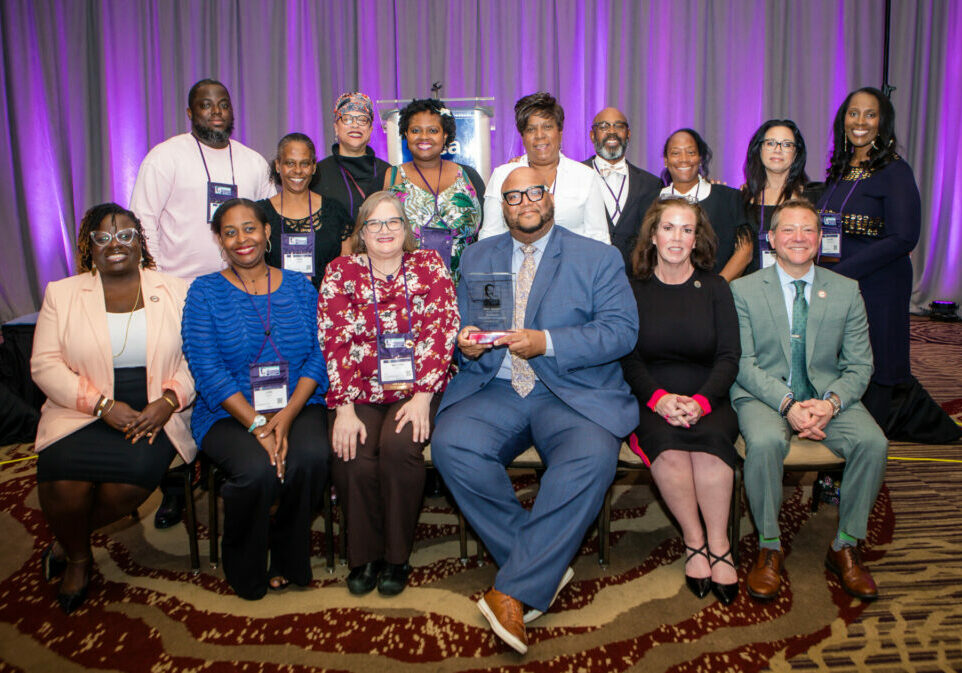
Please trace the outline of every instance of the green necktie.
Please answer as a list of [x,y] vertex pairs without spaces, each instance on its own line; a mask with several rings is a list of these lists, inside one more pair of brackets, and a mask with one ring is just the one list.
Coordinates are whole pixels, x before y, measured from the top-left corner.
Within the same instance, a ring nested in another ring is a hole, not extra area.
[[815,397],[815,392],[807,376],[806,353],[806,334],[808,311],[808,304],[804,293],[806,281],[796,279],[793,283],[796,291],[792,314],[791,335],[791,389],[795,400],[804,401]]

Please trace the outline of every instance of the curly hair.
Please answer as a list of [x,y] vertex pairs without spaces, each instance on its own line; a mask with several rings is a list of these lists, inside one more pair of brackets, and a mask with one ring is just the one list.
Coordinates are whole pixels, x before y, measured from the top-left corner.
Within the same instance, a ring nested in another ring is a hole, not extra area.
[[758,194],[764,190],[767,180],[766,170],[761,159],[762,146],[768,131],[776,127],[786,127],[792,132],[796,146],[794,158],[789,168],[784,187],[779,197],[779,201],[789,200],[795,194],[801,191],[809,181],[805,168],[807,157],[807,152],[803,137],[795,123],[788,119],[772,119],[763,123],[751,138],[743,168],[745,184],[742,188],[742,198],[746,209],[753,203]]
[[276,164],[280,162],[280,156],[284,147],[291,142],[303,142],[308,148],[312,162],[316,163],[317,156],[315,146],[310,137],[303,133],[297,132],[292,132],[282,137],[278,143],[274,159],[270,163],[270,179],[277,185],[281,185],[281,178],[276,168]]
[[[663,147],[663,157],[667,158],[670,140],[676,135],[680,133],[686,133],[691,136],[695,143],[700,157],[699,174],[707,179],[709,176],[709,168],[713,155],[711,148],[707,143],[695,130],[686,127],[675,130],[667,137]],[[669,170],[666,166],[660,175],[663,182],[667,187],[672,181]]]
[[410,222],[406,214],[402,203],[392,191],[383,190],[370,194],[360,206],[353,231],[350,237],[352,253],[366,253],[366,246],[363,240],[362,232],[365,221],[369,219],[372,212],[383,202],[388,202],[393,205],[403,222],[404,240],[402,248],[403,252],[412,252],[419,247]]
[[416,114],[426,112],[439,117],[445,138],[444,145],[450,144],[456,138],[456,122],[454,117],[446,107],[443,102],[437,99],[414,99],[401,110],[399,116],[399,132],[402,137],[406,136],[410,123],[411,118]]
[[635,277],[644,280],[650,278],[657,263],[657,250],[653,241],[656,228],[660,223],[663,214],[668,208],[677,207],[691,210],[696,216],[695,244],[690,257],[692,264],[697,268],[704,271],[711,271],[714,266],[717,244],[717,237],[703,208],[698,203],[693,203],[682,197],[669,197],[656,200],[644,215],[638,238],[631,255],[632,270]]
[[519,98],[514,107],[516,126],[519,133],[523,135],[531,116],[536,115],[554,119],[559,131],[563,131],[565,117],[563,108],[552,95],[546,92],[539,92]]
[[109,202],[93,206],[86,211],[81,221],[77,241],[77,257],[78,267],[81,272],[95,272],[92,257],[92,246],[91,233],[97,230],[106,217],[124,216],[131,220],[138,235],[142,256],[140,264],[142,268],[156,269],[155,261],[149,252],[140,220],[134,213],[113,202]]
[[897,142],[895,132],[895,111],[890,99],[879,90],[873,87],[863,87],[848,94],[838,109],[833,124],[833,147],[827,170],[826,183],[832,183],[840,179],[848,169],[850,161],[854,153],[854,148],[847,141],[844,125],[845,117],[852,98],[857,94],[864,93],[871,95],[877,100],[879,108],[879,120],[878,135],[869,151],[867,160],[862,162],[861,167],[871,171],[877,171],[898,158],[896,151]]

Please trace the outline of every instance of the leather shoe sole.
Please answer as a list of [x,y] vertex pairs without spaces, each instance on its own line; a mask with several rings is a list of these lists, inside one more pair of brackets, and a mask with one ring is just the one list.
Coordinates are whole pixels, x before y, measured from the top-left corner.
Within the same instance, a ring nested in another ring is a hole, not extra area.
[[503,626],[483,596],[478,602],[478,607],[489,623],[492,629],[499,638],[520,654],[525,654],[528,648],[527,644],[514,635]]

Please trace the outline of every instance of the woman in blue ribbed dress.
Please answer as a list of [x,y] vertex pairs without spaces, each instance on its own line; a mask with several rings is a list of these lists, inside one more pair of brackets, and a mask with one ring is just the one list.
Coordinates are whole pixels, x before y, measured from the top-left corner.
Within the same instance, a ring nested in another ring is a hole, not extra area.
[[226,476],[221,492],[224,502],[223,562],[226,579],[239,596],[253,600],[292,583],[303,587],[311,582],[310,526],[327,480],[330,451],[323,395],[328,387],[326,368],[316,335],[317,292],[304,275],[267,266],[265,260],[271,229],[261,208],[248,199],[232,199],[219,207],[210,225],[229,267],[196,279],[188,290],[182,325],[184,351],[198,391],[191,429],[198,447]]

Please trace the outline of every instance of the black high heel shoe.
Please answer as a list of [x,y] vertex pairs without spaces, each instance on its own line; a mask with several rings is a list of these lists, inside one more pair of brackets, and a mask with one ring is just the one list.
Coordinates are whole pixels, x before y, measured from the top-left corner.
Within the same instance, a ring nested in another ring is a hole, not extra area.
[[[685,578],[687,587],[697,598],[705,598],[711,589],[711,577],[697,578],[688,576],[686,572]],[[701,554],[705,559],[710,561],[707,549],[707,542],[701,547],[696,549],[685,545],[686,550],[686,564],[695,556]]]
[[89,564],[93,561],[90,557],[84,559],[76,560],[66,559],[65,565],[78,565],[85,564],[89,567],[85,571],[83,584],[78,591],[70,593],[58,593],[57,600],[60,606],[65,613],[69,615],[78,609],[84,602],[86,598],[90,579],[90,571]]
[[41,557],[41,571],[44,581],[49,582],[64,573],[67,563],[65,558],[57,558],[53,556],[53,550],[55,543],[50,543],[44,551]]
[[[739,590],[739,583],[725,584],[717,583],[712,580],[710,582],[710,589],[717,599],[724,605],[730,605],[737,597]],[[708,550],[708,555],[711,557],[709,562],[712,569],[719,561],[727,564],[737,571],[732,559],[731,548],[722,555],[717,555]]]

